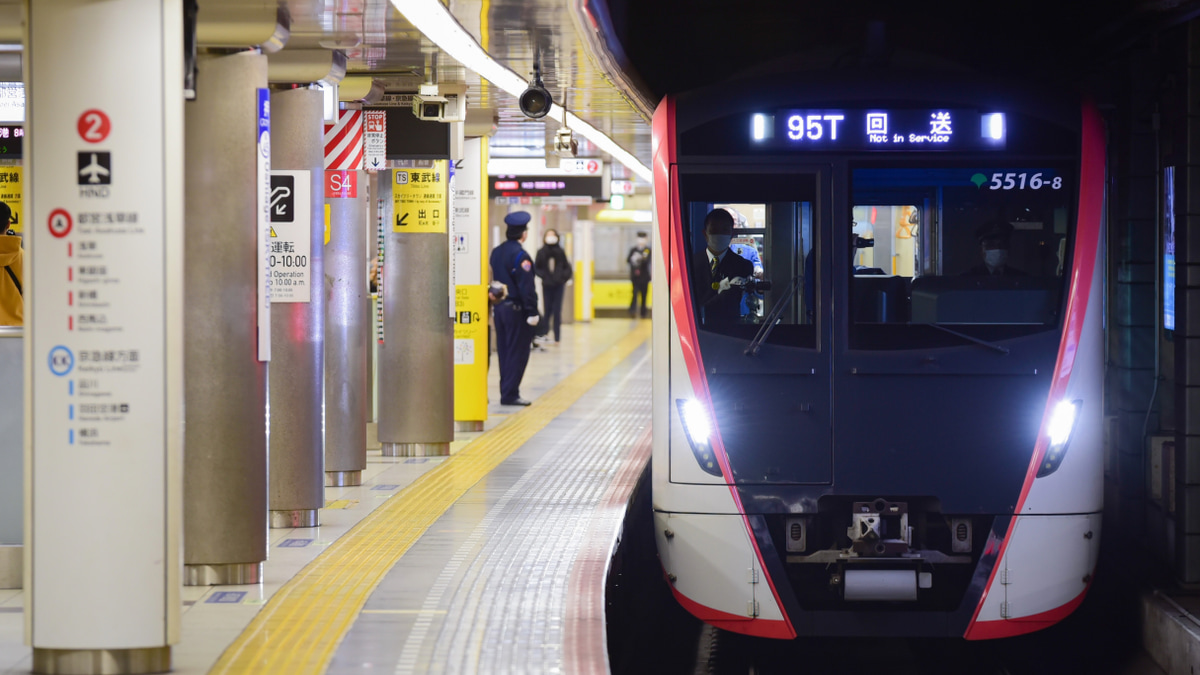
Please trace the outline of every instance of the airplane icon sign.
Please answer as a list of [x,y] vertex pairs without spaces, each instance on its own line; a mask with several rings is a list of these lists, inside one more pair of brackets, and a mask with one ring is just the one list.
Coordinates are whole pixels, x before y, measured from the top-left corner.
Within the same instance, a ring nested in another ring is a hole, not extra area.
[[77,152],[78,162],[78,185],[111,185],[111,152],[106,152]]

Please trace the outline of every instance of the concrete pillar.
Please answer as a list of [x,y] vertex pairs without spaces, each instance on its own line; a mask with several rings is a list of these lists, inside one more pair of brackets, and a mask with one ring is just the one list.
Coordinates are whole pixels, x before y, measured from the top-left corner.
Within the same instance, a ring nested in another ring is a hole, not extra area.
[[28,3],[26,164],[31,200],[26,206],[25,308],[26,456],[26,640],[32,647],[32,671],[39,673],[144,673],[170,670],[172,645],[179,641],[182,603],[183,289],[184,114],[183,9],[180,0],[61,1]]
[[380,174],[393,177],[382,196],[390,206],[389,230],[385,240],[384,289],[384,342],[379,348],[379,436],[384,456],[448,455],[454,433],[453,400],[453,321],[450,315],[448,237],[446,227],[446,199],[442,200],[440,225],[432,220],[433,205],[428,205],[427,231],[404,231],[410,228],[420,228],[419,206],[406,206],[397,190],[414,178],[411,173],[438,174],[443,196],[447,187],[446,162],[439,160],[440,172],[428,161],[410,161],[411,167]]
[[258,244],[255,224],[258,218],[258,134],[229,132],[233,129],[256,129],[258,89],[267,87],[267,57],[252,51],[228,55],[199,57],[196,99],[186,104],[185,331],[186,408],[184,517],[185,531],[185,585],[251,584],[261,581],[262,564],[267,558],[267,363],[258,359]]
[[326,198],[330,219],[330,236],[325,248],[324,267],[326,302],[325,345],[325,405],[326,409],[325,448],[326,486],[362,485],[362,472],[366,467],[366,442],[368,367],[367,353],[370,328],[370,306],[367,282],[367,215],[369,199],[366,171],[345,171],[336,173],[354,177],[353,195]]
[[271,170],[307,170],[308,202],[296,201],[295,210],[307,209],[311,215],[308,269],[309,299],[304,302],[273,302],[271,330],[270,409],[270,526],[275,527],[314,527],[319,525],[319,510],[324,504],[324,412],[323,408],[325,292],[311,285],[324,279],[323,254],[324,222],[323,165],[324,158],[322,96],[318,89],[296,88],[273,91],[270,99],[272,115]]

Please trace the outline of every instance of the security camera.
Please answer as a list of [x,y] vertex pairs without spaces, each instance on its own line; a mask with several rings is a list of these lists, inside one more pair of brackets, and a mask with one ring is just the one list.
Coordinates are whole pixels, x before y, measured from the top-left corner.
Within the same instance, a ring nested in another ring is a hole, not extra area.
[[421,84],[418,93],[413,96],[413,112],[416,117],[424,121],[453,122],[460,122],[464,120],[466,115],[466,85],[461,83],[440,85],[432,84]]
[[416,117],[424,121],[442,121],[447,101],[446,97],[423,95],[418,94],[413,97],[413,112]]
[[519,107],[523,114],[532,119],[538,119],[543,117],[549,112],[553,102],[550,94],[544,87],[541,76],[540,63],[535,61],[534,68],[534,77],[529,83],[529,87],[519,96]]
[[561,128],[557,130],[554,143],[555,152],[561,157],[576,157],[578,150],[578,141],[574,139],[572,130],[565,128]]

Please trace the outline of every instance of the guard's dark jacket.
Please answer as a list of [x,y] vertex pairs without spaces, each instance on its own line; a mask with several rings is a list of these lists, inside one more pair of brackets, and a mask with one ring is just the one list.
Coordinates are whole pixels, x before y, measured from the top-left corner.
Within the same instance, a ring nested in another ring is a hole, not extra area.
[[508,299],[520,307],[525,316],[538,316],[538,303],[534,280],[535,276],[532,260],[519,241],[509,240],[493,249],[489,260],[494,279],[505,284],[508,290]]

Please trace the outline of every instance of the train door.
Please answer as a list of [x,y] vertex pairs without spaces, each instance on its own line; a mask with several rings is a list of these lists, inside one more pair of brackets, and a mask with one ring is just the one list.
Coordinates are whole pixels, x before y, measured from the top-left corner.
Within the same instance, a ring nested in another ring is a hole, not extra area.
[[[829,303],[822,301],[822,288],[828,288],[827,242],[820,235],[829,171],[819,168],[770,171],[681,167],[679,176],[684,250],[678,259],[686,260],[692,293],[694,329],[718,427],[736,484],[825,484],[832,480]],[[714,265],[726,266],[724,259],[715,259],[704,226],[715,211],[725,211],[720,220],[734,222],[728,253],[745,259],[731,288],[724,288]]]

